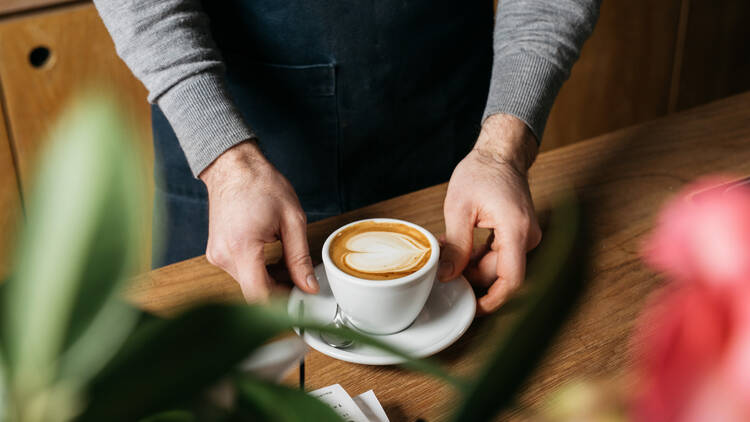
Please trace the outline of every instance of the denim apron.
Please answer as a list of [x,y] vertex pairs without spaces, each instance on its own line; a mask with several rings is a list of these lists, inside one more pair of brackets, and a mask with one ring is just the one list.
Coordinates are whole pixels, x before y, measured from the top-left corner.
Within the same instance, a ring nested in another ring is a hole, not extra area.
[[[482,112],[486,101],[491,68],[493,12],[491,0],[461,2],[442,0],[320,0],[223,0],[202,2],[210,20],[213,36],[226,62],[228,90],[254,132],[265,155],[292,183],[310,222],[395,196],[447,181],[456,165],[470,149],[479,132]],[[157,106],[152,111],[157,178],[154,229],[165,237],[163,254],[153,261],[156,267],[205,253],[208,228],[207,192],[202,182],[193,177],[172,129]]]

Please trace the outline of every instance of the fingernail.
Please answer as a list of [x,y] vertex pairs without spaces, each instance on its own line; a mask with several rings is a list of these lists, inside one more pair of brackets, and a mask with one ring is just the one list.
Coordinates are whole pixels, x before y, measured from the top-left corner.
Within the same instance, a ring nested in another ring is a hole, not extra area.
[[311,290],[317,291],[319,287],[318,282],[314,274],[307,275],[306,282],[308,286]]
[[444,280],[448,277],[453,273],[453,264],[451,261],[443,260],[439,262],[438,273],[438,279],[440,280]]

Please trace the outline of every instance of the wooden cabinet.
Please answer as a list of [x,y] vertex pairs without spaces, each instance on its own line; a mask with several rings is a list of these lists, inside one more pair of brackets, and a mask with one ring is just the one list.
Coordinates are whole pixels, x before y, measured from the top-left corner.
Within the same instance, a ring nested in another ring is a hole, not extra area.
[[27,187],[37,152],[62,111],[76,95],[88,90],[107,91],[117,98],[128,122],[137,127],[142,139],[150,144],[149,110],[146,101],[146,91],[117,56],[112,42],[92,4],[85,4],[9,19],[0,23],[0,78],[5,101],[11,139],[15,147],[22,188]]
[[750,0],[694,0],[689,2],[683,36],[684,44],[682,58],[680,65],[681,71],[675,105],[675,110],[679,111],[734,94],[750,90],[750,24]]
[[[16,166],[7,166],[2,160],[2,148],[9,145],[6,140],[0,148],[0,172],[15,168],[18,172],[18,183],[2,178],[2,189],[12,185],[21,186],[22,193],[29,188],[37,155],[62,112],[75,96],[88,90],[107,91],[119,102],[125,121],[135,127],[143,154],[146,159],[145,171],[151,181],[152,155],[149,106],[146,101],[146,91],[117,56],[111,39],[92,4],[85,3],[8,17],[0,20],[0,80],[8,125],[7,133]],[[144,222],[144,267],[148,262],[150,240],[150,222]],[[151,208],[151,203],[143,205]]]
[[564,84],[551,112],[541,149],[547,150],[656,118],[748,90],[750,85],[750,27],[746,23],[750,18],[750,2],[733,0],[636,0],[624,1],[604,0],[601,5],[599,21],[591,37],[586,43],[568,81]]
[[545,151],[620,128],[666,115],[668,110],[681,6],[681,0],[635,0],[623,2],[605,0],[601,6],[599,20],[591,37],[584,45],[580,58],[573,68],[569,80],[564,84],[551,112],[542,146]]
[[3,0],[0,3],[0,14],[6,14],[48,6],[72,2],[78,0]]

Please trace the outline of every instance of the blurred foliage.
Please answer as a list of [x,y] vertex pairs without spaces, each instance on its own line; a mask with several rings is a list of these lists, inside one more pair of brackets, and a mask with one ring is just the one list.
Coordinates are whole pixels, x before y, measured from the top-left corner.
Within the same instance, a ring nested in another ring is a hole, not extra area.
[[[106,97],[89,95],[74,103],[48,141],[27,207],[27,217],[11,279],[0,288],[0,421],[190,421],[210,415],[212,420],[339,420],[325,404],[301,392],[244,375],[232,375],[237,364],[255,349],[281,333],[297,327],[332,333],[380,348],[405,359],[405,367],[432,375],[449,383],[465,398],[455,420],[487,420],[508,404],[536,362],[564,313],[565,303],[582,279],[576,263],[581,231],[579,209],[569,200],[553,213],[553,229],[549,231],[538,257],[530,267],[531,290],[524,295],[522,315],[506,326],[484,370],[471,381],[457,378],[429,360],[417,360],[379,341],[349,329],[338,329],[321,323],[294,319],[280,306],[207,305],[191,309],[169,320],[146,316],[120,299],[124,284],[137,266],[139,222],[147,220],[140,159],[135,150],[134,132],[121,121],[117,107]],[[233,409],[206,409],[205,391],[220,380],[231,380],[237,397]]]
[[119,303],[118,292],[136,264],[138,212],[145,200],[137,183],[137,155],[128,147],[133,136],[107,100],[91,97],[74,105],[53,132],[36,177],[32,194],[27,201],[26,223],[20,241],[13,275],[5,288],[3,312],[3,347],[6,353],[11,415],[18,420],[42,420],[71,417],[80,405],[76,398],[82,386],[111,356],[125,339],[135,322],[137,311]]
[[236,384],[238,392],[238,412],[239,420],[258,420],[280,422],[334,420],[339,419],[332,409],[327,405],[301,391],[278,385],[263,383],[248,377],[243,377],[238,379]]
[[465,399],[454,416],[454,421],[474,421],[489,420],[501,410],[510,405],[516,393],[534,369],[577,299],[584,285],[586,263],[586,232],[582,224],[581,210],[571,196],[559,201],[559,205],[552,210],[548,229],[545,234],[545,240],[534,254],[529,264],[524,289],[515,300],[517,306],[513,320],[509,323],[497,318],[504,325],[492,324],[491,329],[495,335],[486,337],[494,339],[494,351],[476,377]]
[[535,415],[534,420],[540,422],[624,422],[628,420],[624,393],[618,385],[610,380],[583,380],[568,383],[556,391],[545,401],[545,406]]

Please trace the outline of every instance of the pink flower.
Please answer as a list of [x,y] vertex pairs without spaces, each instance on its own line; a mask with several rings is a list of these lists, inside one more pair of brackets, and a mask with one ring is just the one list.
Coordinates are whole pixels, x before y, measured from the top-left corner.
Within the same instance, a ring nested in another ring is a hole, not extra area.
[[633,344],[634,362],[640,385],[633,397],[631,411],[636,421],[724,422],[750,421],[750,190],[744,188],[729,190],[704,190],[706,186],[715,185],[714,181],[699,184],[689,189],[666,207],[659,220],[659,224],[646,247],[647,261],[676,281],[651,298],[637,325]]
[[648,422],[652,421],[713,422],[750,421],[750,288],[746,285],[720,289],[701,283],[684,283],[671,286],[653,297],[637,326],[634,344],[636,370],[640,383],[633,398],[632,408],[634,420]]
[[659,218],[657,227],[647,245],[646,252],[646,260],[655,268],[664,272],[675,280],[696,281],[719,284],[750,282],[750,188],[740,186],[729,189],[709,189],[728,180],[724,178],[711,178],[698,183],[690,187],[668,205]]

